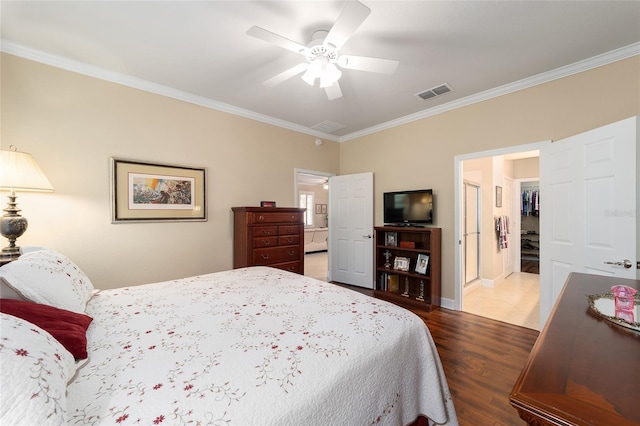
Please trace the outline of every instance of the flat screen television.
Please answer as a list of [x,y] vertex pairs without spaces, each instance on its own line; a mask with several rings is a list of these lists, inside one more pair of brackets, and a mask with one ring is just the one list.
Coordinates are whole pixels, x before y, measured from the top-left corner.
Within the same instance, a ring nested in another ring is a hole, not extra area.
[[422,190],[413,190],[407,191],[387,192],[383,194],[383,220],[386,225],[401,225],[408,226],[413,225],[417,226],[431,224],[433,223],[433,216],[434,206],[432,189],[426,189]]

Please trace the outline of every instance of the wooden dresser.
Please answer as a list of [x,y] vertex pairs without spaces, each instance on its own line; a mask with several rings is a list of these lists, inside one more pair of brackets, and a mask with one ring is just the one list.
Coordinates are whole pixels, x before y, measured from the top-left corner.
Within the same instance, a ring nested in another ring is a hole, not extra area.
[[269,266],[297,273],[304,274],[304,225],[303,216],[305,209],[299,208],[253,207],[233,207],[234,219],[234,268],[238,268],[259,265]]
[[640,425],[640,333],[612,323],[598,316],[590,310],[586,295],[609,293],[611,286],[621,284],[640,289],[640,281],[576,273],[571,273],[542,332],[536,342],[510,396],[511,404],[518,410],[519,416],[530,425],[595,425],[627,426]]

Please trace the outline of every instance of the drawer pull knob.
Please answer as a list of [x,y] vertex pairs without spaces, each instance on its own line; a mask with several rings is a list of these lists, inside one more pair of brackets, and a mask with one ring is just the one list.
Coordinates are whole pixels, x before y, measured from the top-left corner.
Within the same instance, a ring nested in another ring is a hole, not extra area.
[[263,240],[263,245],[267,245],[266,246],[270,245],[270,240]]
[[291,257],[295,255],[295,251],[289,251],[288,253],[290,257],[291,255]]
[[287,239],[288,244],[289,243],[292,243],[294,241],[292,240],[294,239],[291,238]]
[[258,220],[263,221],[264,221],[264,216],[262,215],[261,214],[258,218]]
[[269,235],[272,233],[268,230],[264,230],[262,231],[263,235]]
[[260,256],[264,259],[262,260],[265,260],[269,259],[269,254],[263,254]]

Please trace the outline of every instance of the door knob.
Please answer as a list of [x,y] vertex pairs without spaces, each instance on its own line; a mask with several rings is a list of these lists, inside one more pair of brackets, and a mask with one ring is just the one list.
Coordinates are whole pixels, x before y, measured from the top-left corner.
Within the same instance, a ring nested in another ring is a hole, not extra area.
[[364,238],[369,238],[369,239],[373,238],[371,234],[366,235],[362,236]]
[[632,265],[633,265],[631,261],[627,259],[622,260],[624,261],[614,262],[609,262],[605,261],[604,263],[606,264],[620,266],[624,266],[624,268],[628,269],[632,267]]

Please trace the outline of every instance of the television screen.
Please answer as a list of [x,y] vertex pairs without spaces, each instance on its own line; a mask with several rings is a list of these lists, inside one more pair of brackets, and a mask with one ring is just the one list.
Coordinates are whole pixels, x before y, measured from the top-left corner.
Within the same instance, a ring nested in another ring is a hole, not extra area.
[[433,196],[431,188],[424,190],[416,190],[408,191],[388,192],[383,194],[383,218],[385,224],[429,224],[433,223]]

